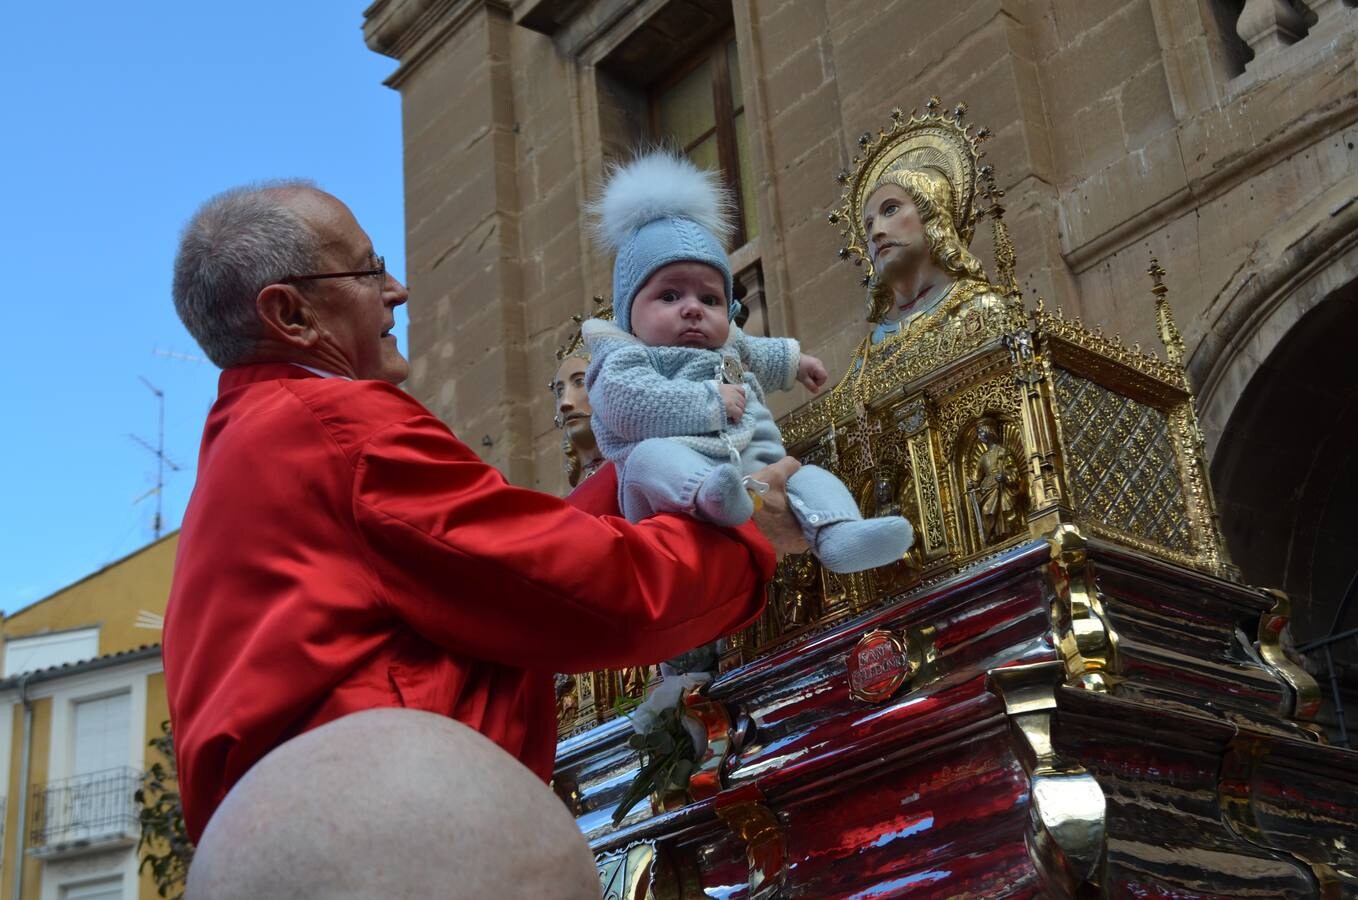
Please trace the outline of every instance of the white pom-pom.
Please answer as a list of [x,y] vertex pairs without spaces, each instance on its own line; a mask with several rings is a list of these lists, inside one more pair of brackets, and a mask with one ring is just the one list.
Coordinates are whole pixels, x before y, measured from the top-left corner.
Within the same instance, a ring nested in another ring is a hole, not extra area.
[[699,169],[687,160],[663,151],[654,151],[613,169],[600,199],[588,208],[595,220],[597,237],[613,250],[619,249],[641,227],[660,218],[687,218],[706,228],[725,243],[731,232],[733,206],[728,194],[721,186],[715,173]]

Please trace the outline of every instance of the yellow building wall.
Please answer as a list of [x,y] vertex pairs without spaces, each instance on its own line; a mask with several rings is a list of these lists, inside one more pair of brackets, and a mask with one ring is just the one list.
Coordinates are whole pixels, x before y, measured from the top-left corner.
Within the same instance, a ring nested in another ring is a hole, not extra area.
[[[15,703],[12,708],[13,721],[10,770],[5,817],[4,848],[3,865],[0,865],[0,900],[13,900],[13,866],[21,859],[24,870],[22,900],[40,900],[42,862],[23,854],[19,823],[18,798],[22,795],[31,796],[31,785],[45,783],[48,779],[48,765],[51,731],[52,701],[49,697],[33,701],[29,780],[27,785],[19,785],[22,757],[24,708],[22,703]],[[25,813],[31,820],[31,807]]]
[[100,626],[98,654],[103,655],[125,651],[161,641],[161,631],[135,627],[139,610],[145,610],[160,616],[164,616],[179,536],[177,531],[4,619],[4,635],[9,638],[31,636],[51,631]]

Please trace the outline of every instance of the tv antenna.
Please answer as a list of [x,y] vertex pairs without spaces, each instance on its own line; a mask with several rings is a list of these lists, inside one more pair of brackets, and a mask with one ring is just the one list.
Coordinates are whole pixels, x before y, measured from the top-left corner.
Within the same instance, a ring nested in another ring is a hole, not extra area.
[[138,376],[139,380],[155,395],[158,401],[158,433],[155,445],[134,434],[128,434],[132,440],[156,458],[157,462],[156,486],[133,500],[133,506],[154,494],[156,498],[156,508],[153,521],[154,538],[158,540],[161,536],[163,528],[163,519],[162,515],[163,503],[164,471],[167,466],[174,472],[182,471],[182,467],[165,455],[164,448],[164,421],[165,407],[164,392],[144,377]]
[[179,352],[172,349],[163,349],[157,346],[152,348],[154,355],[175,360],[200,364],[210,364],[210,361],[204,357],[196,354]]

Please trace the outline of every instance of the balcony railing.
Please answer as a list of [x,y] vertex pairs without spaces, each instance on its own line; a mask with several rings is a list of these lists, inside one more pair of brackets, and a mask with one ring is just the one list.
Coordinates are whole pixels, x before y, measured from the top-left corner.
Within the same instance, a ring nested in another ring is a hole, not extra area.
[[140,784],[140,774],[136,769],[121,767],[72,777],[36,786],[33,790],[29,846],[41,855],[43,851],[52,853],[132,839],[139,834],[139,817],[134,795]]
[[1236,24],[1237,33],[1254,54],[1254,58],[1246,67],[1247,71],[1257,68],[1262,70],[1274,65],[1287,48],[1313,35],[1326,39],[1358,24],[1358,11],[1351,0],[1306,0],[1305,10],[1291,0],[1243,0]]

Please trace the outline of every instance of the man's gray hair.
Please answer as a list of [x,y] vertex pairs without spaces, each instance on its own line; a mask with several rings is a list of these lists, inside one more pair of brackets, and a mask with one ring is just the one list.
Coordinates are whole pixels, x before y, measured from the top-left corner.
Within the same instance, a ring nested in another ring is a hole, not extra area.
[[311,273],[319,257],[319,243],[309,226],[285,203],[288,192],[318,189],[306,179],[272,181],[241,186],[224,191],[205,202],[185,226],[175,262],[172,291],[176,310],[184,325],[212,362],[223,368],[242,363],[252,355],[261,334],[255,300],[261,288],[289,276]]

